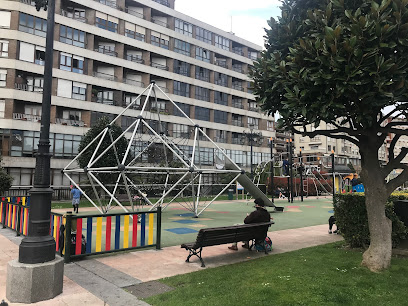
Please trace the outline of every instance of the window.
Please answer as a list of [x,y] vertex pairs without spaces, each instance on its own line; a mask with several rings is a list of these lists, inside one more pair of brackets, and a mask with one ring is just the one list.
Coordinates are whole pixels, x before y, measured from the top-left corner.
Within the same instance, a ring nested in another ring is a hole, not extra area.
[[193,29],[193,28],[192,24],[190,24],[184,21],[179,19],[175,19],[175,31],[182,34],[192,37]]
[[20,13],[19,24],[19,30],[25,32],[32,34],[33,34],[44,37],[46,36],[47,26],[47,20],[43,19],[29,15],[22,13]]
[[221,86],[227,87],[228,85],[228,76],[224,74],[217,72],[215,72],[214,75],[214,83]]
[[166,107],[166,101],[161,100],[157,100],[157,103],[156,101],[152,101],[151,104],[151,110],[154,111],[163,112],[168,113],[168,111]]
[[124,99],[125,105],[126,107],[133,103],[131,108],[136,109],[140,109],[141,103],[141,98],[137,99],[137,96],[133,95],[125,95]]
[[208,69],[197,66],[196,67],[195,74],[195,78],[201,80],[208,82],[210,81],[210,71]]
[[5,87],[6,85],[7,74],[7,70],[3,69],[1,69],[0,72],[0,87]]
[[249,51],[248,54],[248,58],[254,60],[256,60],[258,56],[258,52],[254,51]]
[[45,65],[45,48],[37,46],[35,46],[35,63],[41,65]]
[[67,44],[73,45],[79,47],[85,48],[85,32],[75,29],[62,25],[60,27],[60,41]]
[[257,102],[253,101],[249,101],[249,110],[252,111],[258,111],[258,107]]
[[97,95],[97,102],[100,103],[110,105],[114,105],[113,95],[113,91],[99,91]]
[[184,116],[181,111],[183,111],[189,118],[190,116],[190,105],[176,102],[176,104],[180,109],[180,110],[176,107],[173,108],[173,115],[176,116],[184,117]]
[[103,29],[113,32],[117,33],[118,31],[118,19],[114,17],[100,12],[96,12],[96,20],[95,18],[96,23],[95,25],[100,28]]
[[[4,118],[5,112],[5,100],[0,100],[0,118]],[[1,139],[0,142],[1,144]]]
[[209,89],[197,86],[195,86],[195,98],[201,100],[206,101],[210,101],[210,91]]
[[177,124],[173,124],[173,137],[188,138],[190,138],[190,133],[189,128],[187,125]]
[[174,60],[174,73],[175,73],[186,76],[190,77],[190,64],[188,63],[177,60]]
[[169,38],[168,36],[157,32],[151,31],[151,44],[165,49],[169,49]]
[[61,11],[61,15],[62,15],[69,18],[74,19],[78,21],[86,23],[87,21],[86,17],[86,13],[84,9],[77,8],[73,7],[67,7],[67,9]]
[[248,81],[247,84],[247,92],[252,94],[253,92],[253,83]]
[[3,57],[7,58],[8,56],[8,50],[9,42],[6,40],[0,40],[0,57]]
[[125,36],[141,41],[145,42],[145,32],[146,32],[145,28],[142,27],[128,22],[126,22],[125,27]]
[[196,36],[195,38],[201,41],[205,42],[209,44],[212,44],[212,32],[211,32],[200,27],[196,27]]
[[243,117],[242,115],[232,114],[232,125],[237,126],[243,127]]
[[38,92],[42,92],[43,91],[44,81],[43,77],[27,77],[27,87],[28,91]]
[[84,58],[78,56],[65,53],[61,52],[60,55],[60,68],[61,70],[70,71],[77,73],[83,74],[84,66]]
[[273,131],[274,129],[274,122],[272,121],[267,121],[267,130],[269,131]]
[[81,120],[81,113],[80,111],[72,110],[65,110],[64,109],[62,118],[65,119],[78,121]]
[[226,143],[227,139],[227,132],[222,130],[215,130],[215,137],[214,141],[224,143]]
[[91,126],[95,125],[100,118],[104,117],[108,118],[109,122],[110,122],[114,119],[116,115],[114,114],[105,113],[97,112],[91,112]]
[[214,36],[215,40],[215,46],[222,49],[227,50],[229,50],[230,42],[227,38],[217,35]]
[[200,47],[196,47],[196,59],[203,60],[201,61],[208,62],[209,64],[210,60],[210,51],[206,49]]
[[258,129],[259,121],[259,119],[251,117],[248,117],[248,126],[251,127],[251,126],[256,129]]
[[72,90],[72,98],[74,99],[86,101],[86,89],[87,85],[82,83],[74,82],[73,81]]
[[185,42],[177,39],[175,39],[174,42],[175,42],[174,51],[175,52],[186,55],[186,56],[190,56],[190,43]]
[[174,81],[174,94],[183,96],[188,97],[190,96],[190,86],[189,84],[177,81]]
[[227,124],[228,114],[227,112],[216,110],[214,110],[214,122],[220,123]]
[[210,121],[210,109],[201,107],[195,106],[195,119],[200,120],[206,121]]
[[215,91],[214,94],[214,101],[216,104],[227,105],[228,103],[228,94],[226,93]]

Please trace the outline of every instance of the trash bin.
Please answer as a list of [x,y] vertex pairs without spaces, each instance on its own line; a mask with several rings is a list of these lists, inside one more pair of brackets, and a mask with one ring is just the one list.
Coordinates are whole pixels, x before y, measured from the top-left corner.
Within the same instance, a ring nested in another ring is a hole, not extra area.
[[234,190],[232,189],[228,189],[228,200],[233,200],[233,196]]

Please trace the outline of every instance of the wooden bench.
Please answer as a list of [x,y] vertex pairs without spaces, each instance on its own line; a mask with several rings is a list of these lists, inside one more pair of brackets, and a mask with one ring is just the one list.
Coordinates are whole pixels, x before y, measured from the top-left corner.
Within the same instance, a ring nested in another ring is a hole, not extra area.
[[247,224],[224,227],[208,228],[200,229],[195,242],[191,243],[183,244],[180,246],[190,252],[186,260],[187,263],[193,254],[198,257],[202,263],[201,267],[205,267],[205,265],[201,255],[203,247],[232,243],[243,241],[250,241],[249,250],[251,250],[254,244],[254,239],[264,239],[268,229],[275,222],[269,221],[271,222]]

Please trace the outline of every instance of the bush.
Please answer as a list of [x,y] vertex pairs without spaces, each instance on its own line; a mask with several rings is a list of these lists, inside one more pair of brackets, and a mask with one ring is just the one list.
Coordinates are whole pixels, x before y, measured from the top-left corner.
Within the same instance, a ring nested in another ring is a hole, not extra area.
[[[370,242],[367,213],[365,203],[365,197],[363,193],[355,193],[351,194],[335,194],[334,215],[336,219],[336,223],[346,242],[352,247],[360,247],[367,248]],[[406,238],[407,233],[407,229],[403,223],[399,219],[395,213],[393,207],[393,200],[397,200],[408,199],[408,194],[402,195],[393,192],[385,208],[386,215],[392,222],[392,239],[393,247],[397,246],[401,240]]]

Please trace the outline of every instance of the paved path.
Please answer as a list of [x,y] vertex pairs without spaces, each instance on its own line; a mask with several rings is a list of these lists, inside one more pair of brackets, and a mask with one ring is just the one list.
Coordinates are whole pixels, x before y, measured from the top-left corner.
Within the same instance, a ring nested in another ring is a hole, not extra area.
[[[197,258],[192,257],[189,263],[185,263],[188,252],[179,246],[165,247],[161,251],[153,250],[148,250],[129,252],[103,257],[97,256],[65,265],[64,290],[62,294],[51,300],[32,304],[33,305],[111,305],[148,305],[140,300],[121,288],[166,277],[202,270],[200,262]],[[208,247],[203,249],[203,257],[206,264],[206,268],[210,268],[250,260],[256,258],[295,250],[342,240],[341,235],[328,235],[326,223],[324,225],[270,232],[269,236],[273,239],[273,252],[268,255],[239,248],[239,251],[232,251],[227,249],[227,245]],[[0,300],[5,299],[7,262],[18,257],[18,245],[21,239],[15,237],[15,233],[10,230],[0,228]],[[12,305],[23,305],[21,304],[8,304]]]

